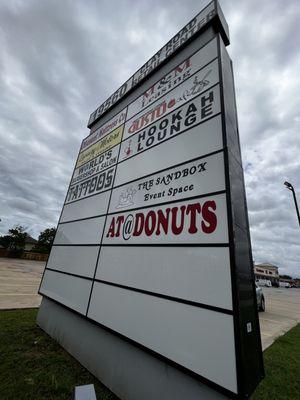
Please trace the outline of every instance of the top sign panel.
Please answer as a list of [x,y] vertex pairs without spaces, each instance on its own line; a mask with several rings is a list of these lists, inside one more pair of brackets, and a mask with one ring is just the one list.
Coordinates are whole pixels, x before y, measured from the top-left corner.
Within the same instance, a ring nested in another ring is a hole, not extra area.
[[225,24],[223,20],[219,15],[219,11],[215,6],[215,2],[213,1],[179,31],[174,37],[149,60],[130,78],[115,92],[91,114],[88,123],[89,128],[107,111],[111,108],[123,97],[128,93],[150,74],[155,70],[166,60],[170,57],[188,42],[194,36],[204,29],[213,18],[220,26],[221,35],[226,44],[229,44],[229,37],[227,24]]
[[169,92],[189,78],[202,68],[210,61],[217,57],[217,42],[215,38],[206,46],[202,48],[193,55],[188,57],[165,75],[160,80],[150,87],[132,103],[128,107],[127,119],[129,119],[144,109],[152,104],[158,99]]

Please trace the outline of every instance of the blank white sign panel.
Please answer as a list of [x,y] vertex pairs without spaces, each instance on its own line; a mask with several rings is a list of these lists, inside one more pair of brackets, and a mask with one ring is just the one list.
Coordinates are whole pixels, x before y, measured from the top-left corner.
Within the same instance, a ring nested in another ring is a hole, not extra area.
[[101,253],[96,276],[97,279],[165,295],[232,310],[231,281],[229,255],[229,248],[223,247],[213,249],[202,247],[139,247],[103,247]]
[[177,362],[191,370],[213,381],[234,392],[237,390],[236,377],[233,322],[232,316],[205,309],[163,299],[95,282],[88,316],[94,320]]
[[56,236],[54,241],[54,245],[59,244],[65,244],[69,245],[78,244],[100,244],[103,229],[105,220],[105,217],[101,217],[99,218],[94,218],[81,221],[65,223],[59,225],[57,231]]
[[41,294],[43,294],[83,314],[85,314],[89,298],[92,282],[88,280],[68,275],[63,274],[53,271],[46,269],[40,290]]
[[94,196],[87,198],[65,205],[64,206],[60,222],[65,222],[74,220],[79,219],[93,217],[99,215],[105,214],[107,211],[109,198],[110,196],[110,192],[105,192]]
[[68,273],[71,273],[87,277],[93,277],[98,253],[99,249],[99,246],[53,246],[48,262],[47,267]]

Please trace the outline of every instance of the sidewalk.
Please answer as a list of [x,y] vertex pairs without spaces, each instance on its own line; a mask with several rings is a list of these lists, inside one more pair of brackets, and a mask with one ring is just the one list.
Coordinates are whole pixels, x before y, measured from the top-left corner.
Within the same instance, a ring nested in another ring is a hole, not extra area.
[[42,298],[37,293],[44,268],[46,262],[10,258],[0,257],[0,310],[6,309],[39,307]]
[[260,324],[262,344],[263,350],[270,346],[277,338],[285,333],[300,322],[300,289],[292,288],[294,289],[278,288],[265,288],[264,286],[263,290],[266,302],[266,311],[259,313]]

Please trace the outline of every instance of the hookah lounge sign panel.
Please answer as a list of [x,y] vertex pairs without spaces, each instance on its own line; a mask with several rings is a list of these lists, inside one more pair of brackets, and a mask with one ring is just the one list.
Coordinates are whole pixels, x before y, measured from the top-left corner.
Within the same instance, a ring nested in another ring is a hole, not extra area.
[[[251,278],[251,260],[248,221],[246,212],[244,187],[234,183],[243,181],[236,120],[231,64],[225,48],[229,41],[218,3],[212,2],[100,107],[90,117],[91,134],[83,140],[60,218],[54,243],[41,284],[40,293],[101,326],[160,357],[217,390],[232,397],[246,396],[254,389],[263,374],[254,287]],[[210,26],[215,32],[207,42],[196,41]],[[240,284],[249,298],[246,307],[240,299]],[[249,246],[249,253],[240,258],[240,247]],[[243,232],[234,234],[235,224],[243,228]],[[249,275],[247,282],[243,282],[239,276]],[[231,174],[231,165],[237,162],[237,166]],[[255,372],[251,375],[246,368],[253,368]],[[185,58],[181,54],[182,49],[187,49]],[[235,240],[243,236],[244,244]],[[230,130],[226,115],[230,116]],[[243,215],[234,212],[237,207]],[[108,111],[112,117],[104,118]]]

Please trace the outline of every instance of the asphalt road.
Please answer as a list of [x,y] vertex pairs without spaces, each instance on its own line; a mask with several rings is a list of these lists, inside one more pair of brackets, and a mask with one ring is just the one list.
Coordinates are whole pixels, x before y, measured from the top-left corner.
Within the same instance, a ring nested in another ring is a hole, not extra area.
[[[45,262],[27,260],[4,258],[0,258],[0,309],[28,308],[39,307],[42,298],[37,293],[44,268]],[[266,311],[259,313],[261,331],[262,345],[263,349],[267,348],[279,336],[283,334],[300,322],[300,289],[272,288],[263,288],[266,302]]]

